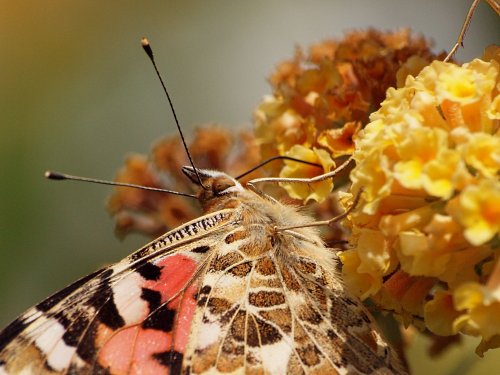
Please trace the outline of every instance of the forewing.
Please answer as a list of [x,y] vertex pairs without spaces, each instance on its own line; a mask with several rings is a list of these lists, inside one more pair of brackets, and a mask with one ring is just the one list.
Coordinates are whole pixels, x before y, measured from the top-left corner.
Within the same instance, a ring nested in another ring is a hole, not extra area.
[[196,303],[200,274],[225,228],[231,225],[231,210],[223,210],[199,218],[167,233],[116,264],[98,271],[72,284],[29,310],[0,332],[0,374],[64,374],[68,373],[159,374],[179,373]]

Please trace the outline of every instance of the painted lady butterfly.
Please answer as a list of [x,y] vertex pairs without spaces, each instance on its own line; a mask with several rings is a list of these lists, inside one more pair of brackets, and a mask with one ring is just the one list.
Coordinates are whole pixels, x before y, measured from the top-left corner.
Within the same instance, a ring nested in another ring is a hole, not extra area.
[[196,170],[192,167],[183,167],[183,173],[200,188],[198,198],[206,214],[163,235],[117,263],[88,275],[30,309],[0,332],[0,374],[322,374],[406,374],[395,352],[381,337],[372,318],[359,300],[348,293],[336,272],[336,257],[333,251],[325,247],[315,228],[309,226],[312,220],[294,207],[279,202],[253,189],[243,186],[235,179],[222,172],[207,170]]

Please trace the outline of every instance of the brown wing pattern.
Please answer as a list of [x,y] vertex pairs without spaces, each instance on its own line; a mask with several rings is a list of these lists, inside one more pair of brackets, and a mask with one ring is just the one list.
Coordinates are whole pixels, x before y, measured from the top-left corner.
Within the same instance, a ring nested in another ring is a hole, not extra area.
[[[281,262],[280,271],[284,282],[286,293],[289,298],[292,310],[295,314],[295,321],[297,325],[296,343],[302,347],[301,352],[307,354],[312,373],[335,373],[331,370],[326,370],[331,366],[339,373],[368,374],[400,374],[407,373],[402,368],[398,358],[391,347],[383,340],[373,319],[359,300],[349,295],[340,281],[338,277],[334,277],[322,267],[305,256],[293,256],[295,267],[287,267]],[[325,368],[317,372],[314,368],[320,369]]]
[[331,272],[318,265],[316,260],[301,254],[301,250],[293,247],[297,241],[287,241],[285,250],[281,241],[274,244],[268,237],[264,239],[259,234],[260,230],[241,227],[229,233],[209,265],[202,282],[183,369],[184,374],[232,373],[257,374],[391,374],[404,373],[391,349],[376,332],[374,323],[360,302],[349,296]]

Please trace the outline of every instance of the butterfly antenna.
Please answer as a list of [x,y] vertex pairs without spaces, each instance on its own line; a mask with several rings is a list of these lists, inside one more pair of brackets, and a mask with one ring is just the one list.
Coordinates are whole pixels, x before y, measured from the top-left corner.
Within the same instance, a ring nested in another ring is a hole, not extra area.
[[204,186],[200,176],[198,170],[195,166],[187,145],[182,131],[172,101],[165,84],[159,71],[156,64],[151,46],[147,38],[143,37],[141,41],[142,47],[148,56],[155,70],[156,74],[159,79],[170,106],[179,134],[191,165],[192,166],[197,178],[200,185],[205,191],[208,188]]
[[194,198],[198,198],[195,195],[174,191],[166,189],[150,187],[128,183],[117,182],[97,179],[77,176],[51,171],[46,171],[44,175],[47,179],[56,180],[68,180],[88,182],[92,183],[108,185],[115,186],[120,186],[152,191],[166,193],[183,196]]

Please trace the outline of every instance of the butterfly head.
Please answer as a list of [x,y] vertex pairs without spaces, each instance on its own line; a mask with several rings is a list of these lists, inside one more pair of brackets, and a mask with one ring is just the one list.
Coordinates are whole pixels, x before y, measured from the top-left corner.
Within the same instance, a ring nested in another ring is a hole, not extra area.
[[[245,191],[244,187],[235,179],[225,173],[215,170],[197,169],[198,175],[195,173],[195,169],[190,166],[181,167],[183,172],[196,186],[200,187],[198,198],[203,205],[214,200],[220,200],[220,198],[227,198],[238,194]],[[203,185],[204,186],[200,186],[200,181],[197,176],[199,176]]]

